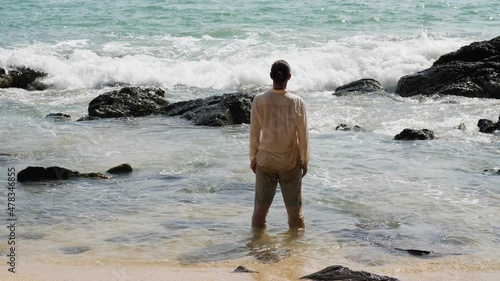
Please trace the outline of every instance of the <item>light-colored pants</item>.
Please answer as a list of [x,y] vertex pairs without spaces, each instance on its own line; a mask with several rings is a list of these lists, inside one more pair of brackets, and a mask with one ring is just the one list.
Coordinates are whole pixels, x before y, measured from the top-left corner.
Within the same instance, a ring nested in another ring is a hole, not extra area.
[[276,192],[277,184],[279,183],[286,208],[288,216],[288,224],[290,229],[299,228],[304,228],[304,221],[302,209],[302,198],[301,194],[302,178],[302,168],[300,162],[293,170],[283,171],[257,165],[256,172],[255,199],[254,206],[254,210],[252,218],[252,228],[266,228],[266,218],[270,207],[273,201]]

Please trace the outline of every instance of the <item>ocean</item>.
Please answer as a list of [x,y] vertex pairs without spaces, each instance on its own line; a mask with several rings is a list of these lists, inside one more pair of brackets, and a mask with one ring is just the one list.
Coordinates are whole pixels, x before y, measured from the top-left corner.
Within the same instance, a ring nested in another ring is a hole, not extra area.
[[[470,43],[497,37],[500,24],[499,1],[318,1],[245,1],[195,0],[173,1],[110,1],[28,0],[15,2],[0,0],[0,67],[25,66],[49,73],[42,81],[51,87],[43,92],[0,88],[0,157],[1,205],[7,207],[9,167],[19,171],[29,166],[60,166],[84,172],[102,172],[121,163],[130,163],[135,172],[108,180],[82,179],[48,183],[16,185],[17,236],[21,258],[68,263],[159,263],[189,265],[239,262],[253,265],[257,253],[269,251],[283,258],[302,258],[322,264],[335,264],[339,261],[370,271],[374,269],[394,275],[400,272],[460,270],[474,272],[500,269],[500,176],[483,171],[500,168],[500,134],[479,134],[476,122],[483,118],[498,120],[500,100],[457,97],[421,97],[403,98],[394,93],[399,77],[428,68],[438,57]],[[98,95],[127,85],[162,87],[166,92],[166,99],[173,102],[234,92],[258,93],[270,88],[269,69],[276,59],[287,59],[293,70],[288,89],[304,99],[308,112],[311,143],[311,159],[303,190],[306,232],[297,238],[287,232],[286,211],[278,193],[268,217],[267,239],[255,242],[249,227],[253,208],[254,176],[248,165],[248,124],[218,128],[198,127],[178,118],[157,116],[78,122],[54,122],[43,117],[52,112],[66,112],[75,120],[86,114],[88,103]],[[375,78],[386,90],[378,94],[333,96],[336,87],[361,78]],[[431,129],[439,136],[437,140],[404,142],[392,140],[404,128]],[[413,257],[394,248],[431,250],[430,257]],[[364,132],[341,132],[334,129],[341,123],[362,126]],[[5,238],[0,247],[3,261],[9,249]],[[462,122],[467,126],[464,132],[455,128]]]

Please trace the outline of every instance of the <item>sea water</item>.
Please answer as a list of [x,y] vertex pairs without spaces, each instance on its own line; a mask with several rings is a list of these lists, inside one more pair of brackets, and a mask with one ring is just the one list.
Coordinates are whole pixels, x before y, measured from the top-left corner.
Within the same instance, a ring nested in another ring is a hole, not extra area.
[[[339,257],[359,268],[377,267],[393,273],[423,263],[422,270],[498,270],[500,266],[500,176],[482,171],[500,168],[500,135],[479,133],[475,123],[482,118],[498,120],[500,101],[457,97],[424,97],[402,98],[394,93],[399,77],[428,68],[441,55],[473,42],[498,37],[500,14],[497,1],[266,1],[158,1],[1,1],[0,5],[0,68],[22,65],[49,73],[42,81],[50,86],[49,90],[29,92],[21,89],[0,89],[0,170],[2,182],[2,206],[7,204],[7,169],[56,165],[84,172],[105,172],[108,168],[127,161],[135,172],[108,180],[75,180],[37,184],[16,184],[17,236],[24,256],[52,261],[141,263],[202,264],[241,260],[251,263],[258,251],[271,250],[281,256],[301,257],[332,265]],[[54,122],[43,117],[52,112],[66,112],[75,120],[86,114],[88,102],[98,95],[125,85],[163,87],[167,100],[174,102],[232,92],[258,93],[270,87],[269,68],[274,60],[285,59],[293,66],[289,89],[306,100],[310,130],[311,156],[308,175],[304,178],[303,193],[306,232],[296,238],[287,233],[286,213],[279,192],[268,216],[268,238],[256,243],[249,227],[253,208],[254,176],[248,166],[248,124],[218,128],[198,127],[178,118],[157,116],[78,122]],[[385,87],[384,94],[333,96],[336,87],[360,78],[375,78]],[[431,129],[439,136],[437,140],[406,142],[392,140],[404,128]],[[431,261],[412,257],[394,248],[430,250],[435,258]],[[341,123],[362,126],[363,132],[335,132],[335,127]],[[2,257],[8,253],[7,241],[0,245]],[[467,126],[464,132],[455,128],[462,122]]]

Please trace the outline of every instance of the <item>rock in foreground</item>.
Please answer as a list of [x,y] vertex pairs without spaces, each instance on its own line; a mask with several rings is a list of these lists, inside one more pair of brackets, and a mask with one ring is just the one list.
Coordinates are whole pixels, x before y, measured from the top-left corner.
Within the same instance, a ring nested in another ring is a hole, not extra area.
[[379,92],[384,90],[383,88],[378,81],[373,79],[367,78],[363,79],[360,79],[338,87],[336,89],[334,95],[340,95],[357,92],[358,93],[366,93]]
[[417,73],[402,77],[398,82],[396,93],[404,97],[419,95],[452,95],[469,97],[488,98],[500,99],[500,36],[488,41],[475,42],[469,45],[465,46],[454,52],[443,55],[430,68]]
[[17,175],[17,179],[19,182],[38,181],[63,180],[78,178],[106,179],[108,179],[111,177],[98,173],[82,173],[64,168],[56,166],[48,167],[36,167],[30,166],[25,169],[20,171]]
[[250,124],[250,119],[251,105],[253,100],[253,96],[249,94],[237,93],[231,93],[218,96],[214,96],[206,98],[179,102],[171,104],[161,109],[159,113],[169,116],[179,116],[184,119],[190,120],[194,125],[213,126],[220,126],[240,124]]
[[168,105],[168,101],[164,99],[165,92],[161,89],[157,88],[148,88],[144,89],[137,87],[126,87],[119,90],[106,93],[98,96],[89,103],[88,112],[90,118],[107,118],[130,117],[136,117],[149,115],[158,110],[163,106]]
[[426,129],[419,130],[409,129],[404,129],[402,132],[394,137],[395,140],[430,140],[435,139],[435,135],[433,131]]
[[398,281],[398,279],[385,276],[381,276],[363,271],[354,271],[346,267],[338,265],[330,266],[322,270],[312,274],[304,276],[299,279],[305,279],[327,281],[335,281],[339,280],[354,281]]

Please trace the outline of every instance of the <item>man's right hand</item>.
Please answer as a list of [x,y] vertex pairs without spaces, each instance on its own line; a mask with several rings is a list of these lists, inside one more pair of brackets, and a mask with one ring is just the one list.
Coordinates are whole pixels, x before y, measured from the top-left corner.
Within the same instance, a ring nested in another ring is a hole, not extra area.
[[257,166],[256,161],[254,158],[251,162],[250,167],[255,174],[256,172],[256,168]]

